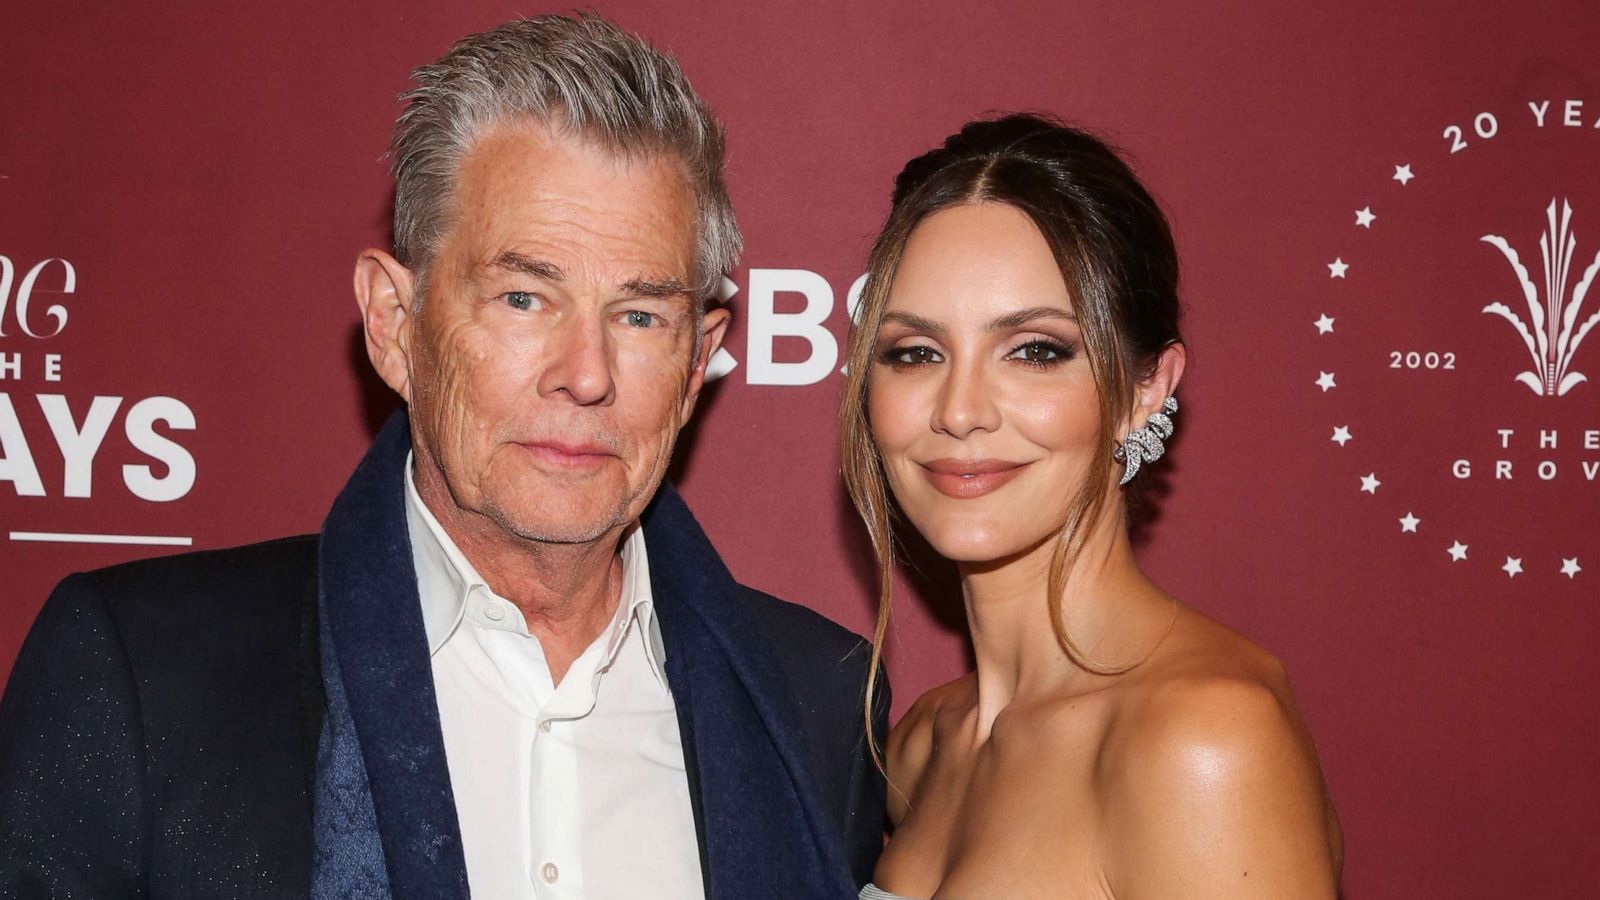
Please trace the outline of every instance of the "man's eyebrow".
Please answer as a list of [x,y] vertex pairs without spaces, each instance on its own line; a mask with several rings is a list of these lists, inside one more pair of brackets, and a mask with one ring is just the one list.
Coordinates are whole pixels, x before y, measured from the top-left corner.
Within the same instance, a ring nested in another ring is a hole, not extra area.
[[695,291],[689,286],[677,278],[670,277],[660,280],[632,279],[624,283],[620,289],[622,293],[636,297],[649,298],[663,298],[684,297],[692,299]]
[[555,282],[564,280],[564,274],[560,267],[548,261],[538,259],[513,251],[503,251],[490,262],[491,266],[512,271]]
[[1021,310],[996,318],[987,327],[991,332],[1016,328],[1038,319],[1057,319],[1076,322],[1076,316],[1060,307],[1040,306]]

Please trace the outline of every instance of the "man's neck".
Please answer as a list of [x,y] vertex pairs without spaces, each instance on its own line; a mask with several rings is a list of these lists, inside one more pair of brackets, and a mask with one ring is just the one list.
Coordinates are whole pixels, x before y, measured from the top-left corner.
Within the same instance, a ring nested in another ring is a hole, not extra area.
[[602,634],[616,613],[622,586],[620,542],[625,527],[612,528],[592,541],[577,543],[552,543],[526,539],[509,533],[486,515],[458,507],[439,473],[418,465],[413,471],[417,493],[446,534],[493,592],[518,606],[530,633],[539,640],[554,683],[558,684],[577,657]]

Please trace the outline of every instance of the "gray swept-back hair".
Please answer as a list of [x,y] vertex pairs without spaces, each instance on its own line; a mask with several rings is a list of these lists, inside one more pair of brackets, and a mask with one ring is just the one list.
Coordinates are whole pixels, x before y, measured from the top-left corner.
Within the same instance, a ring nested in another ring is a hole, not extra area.
[[513,21],[460,40],[440,60],[413,70],[416,86],[400,96],[408,104],[397,121],[389,150],[395,182],[394,247],[396,258],[423,279],[440,241],[453,224],[452,196],[461,161],[477,139],[496,125],[533,121],[576,134],[629,157],[663,154],[677,157],[684,165],[697,201],[698,246],[694,289],[702,302],[715,295],[724,276],[736,262],[743,243],[723,177],[724,137],[722,129],[674,59],[594,14],[552,15]]

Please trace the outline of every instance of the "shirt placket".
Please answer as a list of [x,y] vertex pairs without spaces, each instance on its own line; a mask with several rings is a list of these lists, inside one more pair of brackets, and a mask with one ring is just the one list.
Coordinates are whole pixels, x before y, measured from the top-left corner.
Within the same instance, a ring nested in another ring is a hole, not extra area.
[[578,899],[584,895],[582,828],[575,826],[584,820],[578,768],[579,735],[594,707],[600,647],[591,647],[577,659],[538,716],[531,751],[533,782],[529,795],[532,838],[530,849],[531,875],[538,897]]

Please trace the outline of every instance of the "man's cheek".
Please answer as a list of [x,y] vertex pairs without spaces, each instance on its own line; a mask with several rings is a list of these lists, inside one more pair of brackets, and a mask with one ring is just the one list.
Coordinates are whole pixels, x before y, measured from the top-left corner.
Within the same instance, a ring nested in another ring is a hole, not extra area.
[[446,452],[457,459],[458,464],[466,464],[481,453],[489,421],[485,414],[493,409],[493,396],[484,388],[492,386],[492,382],[483,382],[481,369],[473,364],[472,358],[452,353],[441,361],[432,390],[433,419],[439,424],[439,437],[447,447]]
[[637,405],[642,407],[675,408],[686,392],[689,372],[688,356],[679,357],[663,352],[620,351],[616,358],[616,377],[619,400],[625,393],[639,400]]

